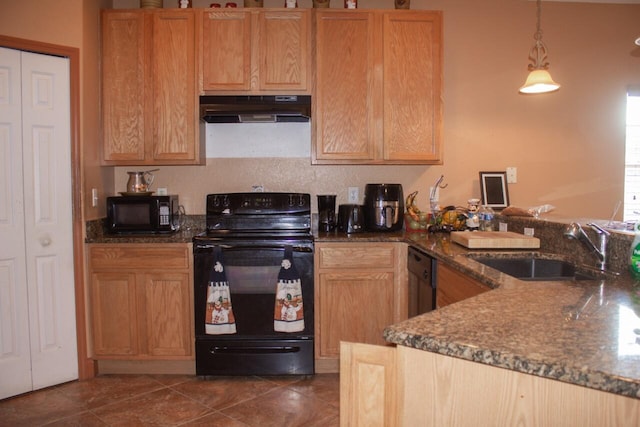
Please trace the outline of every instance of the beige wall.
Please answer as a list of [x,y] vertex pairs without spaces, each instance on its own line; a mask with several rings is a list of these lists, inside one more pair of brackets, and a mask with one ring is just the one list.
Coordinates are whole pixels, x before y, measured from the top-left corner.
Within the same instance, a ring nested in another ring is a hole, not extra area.
[[[558,93],[535,96],[522,96],[516,91],[524,81],[535,25],[535,3],[523,0],[412,0],[412,9],[443,9],[445,34],[444,101],[444,166],[311,166],[307,159],[229,160],[208,159],[206,167],[164,167],[157,175],[157,184],[179,194],[189,214],[204,214],[204,195],[211,192],[248,190],[252,184],[264,184],[268,190],[299,190],[316,194],[332,192],[338,194],[339,203],[345,202],[347,186],[363,186],[369,182],[401,182],[407,192],[420,190],[419,205],[426,208],[429,187],[443,173],[448,187],[441,192],[442,204],[465,205],[467,198],[479,196],[478,170],[503,170],[508,166],[518,167],[518,183],[509,186],[512,204],[525,207],[549,203],[557,207],[556,216],[608,217],[617,201],[623,198],[624,158],[624,101],[626,85],[640,83],[640,48],[632,44],[640,32],[640,5],[543,2],[542,25],[553,77],[563,86]],[[115,168],[115,184],[110,183],[112,168],[97,168],[99,135],[97,108],[97,7],[109,1],[63,0],[48,3],[38,0],[2,1],[0,8],[0,32],[11,36],[45,41],[80,48],[82,61],[82,117],[81,130],[85,161],[85,197],[93,186],[114,193],[123,189],[128,168]],[[360,7],[392,8],[392,0],[360,0]],[[88,198],[84,204],[87,219],[104,215],[103,205],[91,209]],[[138,0],[114,0],[115,7],[138,7]],[[280,6],[280,0],[265,0],[265,7]],[[194,0],[195,7],[205,7],[210,0]],[[300,7],[310,7],[310,0],[299,0]],[[165,7],[173,7],[173,0],[165,0]],[[333,0],[332,6],[339,7],[340,1]]]
[[[640,5],[543,2],[542,23],[553,77],[563,86],[558,93],[525,97],[517,91],[526,78],[529,51],[533,44],[536,13],[535,2],[520,0],[412,0],[412,9],[438,9],[444,11],[444,166],[311,166],[307,159],[221,160],[209,159],[206,167],[163,167],[157,174],[157,184],[179,194],[188,213],[204,214],[204,196],[210,192],[249,191],[251,184],[264,184],[268,190],[298,190],[314,194],[337,193],[339,203],[346,202],[347,186],[363,186],[369,182],[400,182],[407,193],[419,189],[418,205],[426,209],[429,188],[442,173],[448,186],[441,193],[442,204],[466,205],[467,198],[479,196],[478,171],[504,170],[509,166],[517,166],[518,182],[509,186],[512,205],[523,207],[551,204],[557,207],[553,217],[609,217],[617,201],[623,199],[625,89],[628,84],[640,84],[640,48],[632,43],[640,34]],[[360,0],[360,7],[392,8],[392,0]],[[125,189],[127,168],[116,168],[116,191]],[[133,6],[137,0],[122,0],[121,7]],[[265,0],[265,7],[278,6],[281,2]],[[195,7],[207,6],[209,1],[196,1]],[[309,7],[310,1],[299,0],[300,7]],[[165,7],[173,7],[172,1],[165,0]],[[331,6],[338,7],[340,2],[334,1]]]
[[90,188],[94,187],[104,194],[106,188],[113,189],[113,171],[109,168],[100,168],[97,151],[99,134],[99,8],[111,6],[111,2],[106,0],[58,0],[54,1],[32,0],[9,1],[3,0],[0,4],[0,34],[23,39],[77,48],[80,52],[80,113],[79,135],[82,154],[84,158],[81,179],[83,202],[83,217],[89,219],[96,218],[104,215],[104,203],[96,209],[90,206]]

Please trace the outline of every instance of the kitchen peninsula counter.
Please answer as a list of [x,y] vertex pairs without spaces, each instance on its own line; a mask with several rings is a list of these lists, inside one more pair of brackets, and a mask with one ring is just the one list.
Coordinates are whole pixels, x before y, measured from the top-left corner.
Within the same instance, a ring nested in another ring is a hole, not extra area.
[[597,280],[575,281],[522,281],[484,266],[470,258],[468,253],[489,252],[495,256],[499,253],[507,257],[524,251],[476,250],[470,251],[450,241],[448,235],[420,235],[413,234],[405,236],[405,241],[461,272],[489,286],[493,290],[388,327],[384,334],[386,340],[391,343],[454,357],[626,396],[640,399],[640,289],[626,272],[619,275],[608,275]]

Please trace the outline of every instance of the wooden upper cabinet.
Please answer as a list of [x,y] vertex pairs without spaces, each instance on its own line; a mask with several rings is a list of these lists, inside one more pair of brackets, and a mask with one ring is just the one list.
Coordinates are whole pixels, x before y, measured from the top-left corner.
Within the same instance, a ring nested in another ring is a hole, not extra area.
[[314,93],[314,108],[312,161],[316,164],[441,164],[442,17],[440,12],[379,10],[337,11],[316,11],[314,30],[316,49],[316,87]]
[[204,144],[199,140],[198,131],[199,118],[197,80],[199,44],[196,31],[194,10],[129,11],[107,10],[102,12],[102,33],[103,159],[104,163],[110,165],[199,164],[204,160]]
[[259,83],[260,90],[285,91],[289,90],[301,93],[310,93],[311,48],[310,15],[308,11],[302,10],[298,11],[264,11],[257,14],[258,21],[259,61]]
[[317,11],[315,36],[316,52],[316,87],[313,98],[314,106],[314,118],[312,122],[315,142],[315,163],[331,163],[335,161],[358,162],[371,162],[375,160],[375,148],[374,144],[376,125],[375,118],[376,110],[381,108],[382,98],[376,90],[374,40],[375,36],[374,13],[369,11],[336,11],[326,12]]
[[152,114],[151,122],[153,135],[152,151],[150,155],[154,163],[166,161],[182,161],[186,163],[199,161],[199,146],[197,142],[197,131],[199,120],[199,101],[197,95],[197,72],[195,15],[189,11],[173,11],[153,14],[153,28],[151,66],[151,75],[153,79]]
[[251,12],[242,10],[223,10],[219,11],[203,11],[203,90],[226,91],[249,91],[251,83]]
[[419,12],[403,13],[399,12],[383,14],[383,56],[384,140],[384,160],[391,161],[438,163],[441,158],[441,142],[442,104],[441,100],[442,52],[442,26],[440,12]]
[[301,94],[311,93],[311,55],[310,14],[309,10],[231,10],[204,10],[202,17],[203,43],[203,58],[202,85],[205,92]]
[[112,162],[125,161],[145,161],[145,99],[147,92],[145,70],[145,15],[137,12],[110,12],[102,12],[102,88],[103,146],[104,160]]

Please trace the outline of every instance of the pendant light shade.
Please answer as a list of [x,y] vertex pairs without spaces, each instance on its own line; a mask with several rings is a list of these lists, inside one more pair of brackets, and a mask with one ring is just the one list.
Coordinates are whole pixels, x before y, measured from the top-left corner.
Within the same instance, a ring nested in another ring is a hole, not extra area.
[[544,69],[535,69],[529,73],[525,83],[519,90],[522,93],[529,94],[542,93],[554,91],[560,88],[560,85],[555,82],[548,71]]
[[527,78],[525,83],[519,90],[520,93],[529,94],[534,94],[550,92],[560,89],[560,85],[554,81],[548,71],[549,63],[546,62],[547,56],[547,49],[545,45],[542,41],[542,31],[540,26],[541,10],[541,0],[537,0],[537,20],[536,33],[534,34],[535,44],[529,53],[529,58],[532,62],[528,67],[530,73]]
[[635,44],[640,46],[640,37],[639,37],[635,40]]

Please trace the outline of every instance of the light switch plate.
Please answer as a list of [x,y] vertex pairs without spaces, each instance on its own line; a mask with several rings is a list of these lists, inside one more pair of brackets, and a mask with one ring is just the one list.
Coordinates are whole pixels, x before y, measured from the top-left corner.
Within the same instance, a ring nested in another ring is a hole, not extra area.
[[518,183],[517,182],[517,168],[515,167],[507,167],[506,170],[507,179],[507,183],[512,184]]

